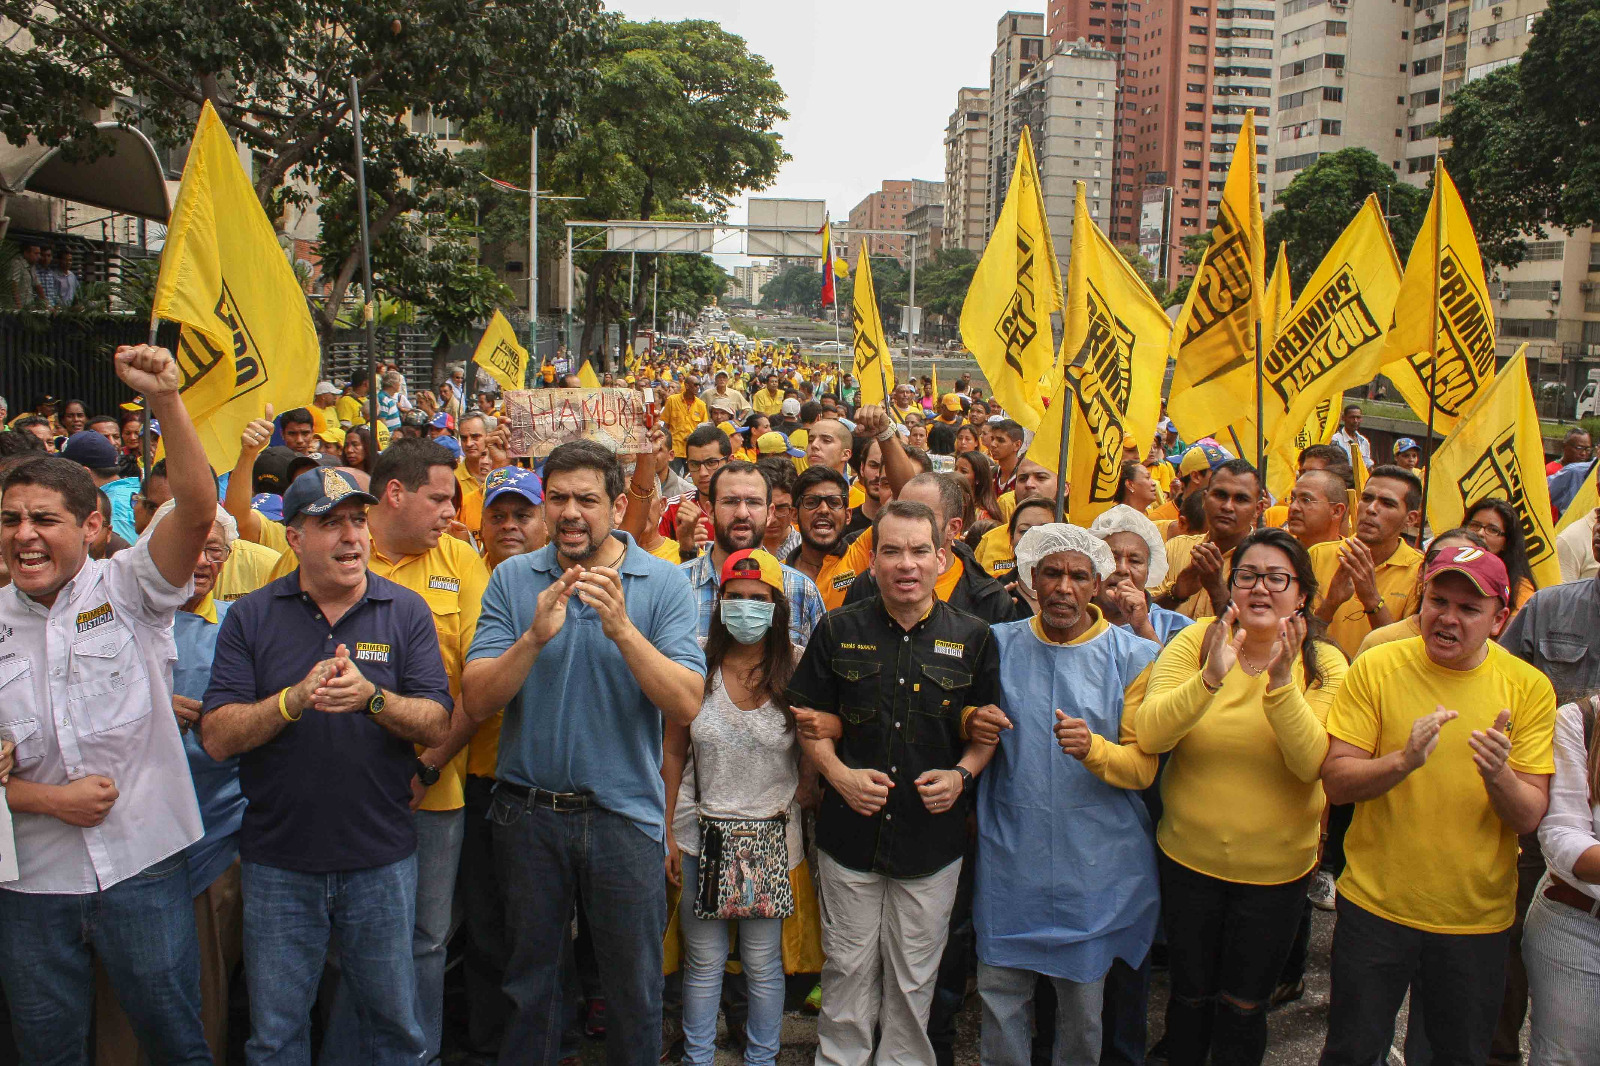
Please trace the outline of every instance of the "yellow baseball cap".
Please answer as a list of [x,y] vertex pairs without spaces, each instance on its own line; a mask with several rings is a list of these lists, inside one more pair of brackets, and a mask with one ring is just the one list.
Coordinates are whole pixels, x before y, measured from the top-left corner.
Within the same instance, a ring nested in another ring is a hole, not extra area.
[[947,393],[942,398],[940,402],[943,409],[949,412],[958,412],[963,409],[960,396],[955,393]]
[[785,593],[782,570],[775,556],[763,549],[757,548],[738,551],[730,555],[724,565],[720,576],[719,585],[735,579],[755,579],[767,584],[781,595]]

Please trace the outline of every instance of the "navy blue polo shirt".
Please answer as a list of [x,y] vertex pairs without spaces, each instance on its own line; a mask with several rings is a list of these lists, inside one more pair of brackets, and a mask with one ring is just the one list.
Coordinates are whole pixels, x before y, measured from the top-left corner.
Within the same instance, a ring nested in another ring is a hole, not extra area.
[[[240,784],[248,802],[238,840],[242,860],[310,874],[349,871],[389,864],[410,856],[416,848],[410,785],[415,769],[415,749],[363,713],[329,714],[306,707],[300,720],[287,725],[269,742],[240,756]],[[300,586],[298,569],[234,603],[218,633],[210,683],[203,701],[204,713],[226,704],[256,703],[302,681],[317,663],[332,656],[343,643],[364,677],[387,692],[453,705],[432,614],[420,595],[369,571],[366,594],[331,627]]]

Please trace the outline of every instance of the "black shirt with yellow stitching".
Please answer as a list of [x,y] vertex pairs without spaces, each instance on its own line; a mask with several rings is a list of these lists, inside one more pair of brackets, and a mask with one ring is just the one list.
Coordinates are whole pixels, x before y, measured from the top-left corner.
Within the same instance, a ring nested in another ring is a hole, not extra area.
[[844,734],[835,744],[839,758],[848,768],[880,770],[895,781],[886,805],[870,818],[855,813],[827,783],[817,824],[817,845],[844,867],[899,878],[933,875],[963,854],[970,789],[947,813],[932,814],[925,808],[915,782],[925,771],[953,769],[965,749],[961,728],[963,708],[993,703],[998,695],[998,655],[987,623],[937,600],[929,613],[908,632],[892,619],[879,596],[875,597],[828,612],[812,636],[788,687],[788,699],[794,704],[840,715]]

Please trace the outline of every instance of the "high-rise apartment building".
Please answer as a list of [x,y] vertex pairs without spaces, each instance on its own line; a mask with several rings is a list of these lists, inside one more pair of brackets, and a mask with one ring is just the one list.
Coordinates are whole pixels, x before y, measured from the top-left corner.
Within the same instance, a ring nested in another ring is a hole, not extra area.
[[914,260],[919,267],[925,265],[944,245],[945,234],[944,221],[945,205],[939,201],[920,205],[911,209],[906,216],[906,229],[915,237]]
[[991,232],[1004,201],[1014,167],[1020,129],[998,118],[1017,86],[1045,57],[1050,40],[1044,35],[1044,14],[1008,11],[997,22],[996,46],[991,55],[989,98],[994,116],[989,123],[987,160],[988,174],[984,220],[984,234]]
[[[866,230],[907,231],[907,214],[915,208],[929,204],[944,204],[944,182],[917,179],[905,180],[884,180],[879,191],[869,194],[849,211],[849,228],[853,231]],[[847,245],[850,259],[853,263],[862,241],[866,239],[871,255],[891,255],[904,264],[907,260],[907,237],[886,235],[866,237],[850,232]]]
[[1113,165],[1117,59],[1114,54],[1079,41],[1062,47],[1033,68],[1008,95],[1005,113],[1009,138],[1014,144],[1023,125],[1029,125],[1035,148],[1047,218],[1064,277],[1074,223],[1077,180],[1084,181],[1090,215],[1103,231],[1109,230],[1115,196]]
[[955,109],[948,120],[945,136],[945,166],[944,241],[946,247],[961,247],[981,254],[987,239],[986,217],[988,138],[990,100],[988,89],[967,87],[959,90]]
[[[1129,198],[1143,200],[1145,193],[1172,190],[1170,210],[1156,228],[1156,245],[1165,249],[1168,278],[1191,273],[1194,268],[1180,263],[1184,239],[1207,231],[1214,222],[1232,152],[1247,110],[1257,115],[1258,191],[1264,195],[1271,154],[1268,138],[1272,106],[1276,12],[1270,0],[1145,0],[1137,14],[1140,46],[1126,51],[1132,120],[1133,182],[1139,190]],[[1128,30],[1134,29],[1134,4],[1129,2]]]
[[1406,128],[1420,129],[1408,116],[1413,10],[1397,0],[1363,0],[1359,5],[1323,0],[1278,0],[1273,114],[1270,122],[1272,157],[1263,212],[1272,212],[1278,195],[1305,169],[1322,156],[1351,147],[1367,148],[1398,173],[1405,171]]
[[1138,0],[1051,0],[1048,11],[1048,31],[1053,52],[1080,40],[1116,56],[1117,63],[1115,120],[1110,151],[1112,192],[1108,231],[1114,241],[1131,242],[1137,238],[1139,219],[1139,188],[1134,182],[1132,140],[1138,112],[1135,87],[1138,66],[1137,60],[1142,38],[1142,3]]

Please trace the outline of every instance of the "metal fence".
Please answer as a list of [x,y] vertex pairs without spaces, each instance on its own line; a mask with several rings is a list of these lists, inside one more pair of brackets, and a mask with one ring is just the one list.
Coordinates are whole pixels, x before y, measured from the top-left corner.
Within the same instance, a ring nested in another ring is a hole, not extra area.
[[[119,404],[132,400],[132,394],[116,377],[110,356],[119,345],[144,343],[148,338],[148,320],[122,315],[98,316],[4,312],[0,314],[0,394],[9,400],[11,415],[33,408],[39,398],[47,394],[60,400],[79,399],[87,405],[90,414],[115,414]],[[157,341],[170,347],[176,344],[178,330],[174,324],[163,323]]]

